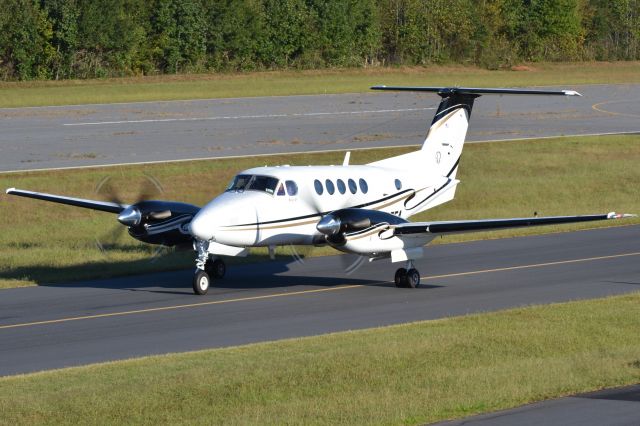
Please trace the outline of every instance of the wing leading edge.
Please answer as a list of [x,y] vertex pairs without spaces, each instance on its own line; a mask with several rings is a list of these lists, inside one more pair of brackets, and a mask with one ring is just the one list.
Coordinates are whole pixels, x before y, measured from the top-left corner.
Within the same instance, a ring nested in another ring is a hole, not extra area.
[[122,212],[122,211],[129,206],[116,203],[69,197],[23,190],[12,188],[6,190],[7,194],[30,198],[63,204],[95,210],[118,214]]
[[476,232],[503,229],[524,227],[584,222],[628,218],[637,216],[630,214],[619,214],[613,212],[606,214],[574,216],[563,216],[541,217],[499,219],[456,221],[412,222],[395,225],[393,227],[394,235],[431,234],[440,235],[458,233]]

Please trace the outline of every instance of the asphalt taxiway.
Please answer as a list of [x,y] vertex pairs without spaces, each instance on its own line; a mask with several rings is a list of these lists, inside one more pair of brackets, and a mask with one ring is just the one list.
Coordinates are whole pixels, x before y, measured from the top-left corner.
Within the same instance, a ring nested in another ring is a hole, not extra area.
[[541,425],[552,426],[636,426],[640,424],[640,385],[626,387],[586,393],[558,399],[544,401],[512,409],[436,424],[438,426],[510,426],[514,425],[523,426],[537,426]]
[[390,281],[396,266],[384,261],[367,264],[349,276],[345,276],[341,256],[308,259],[304,264],[272,262],[230,268],[229,275],[204,297],[193,296],[191,288],[191,270],[71,284],[42,285],[38,287],[2,290],[0,300],[0,376],[146,355],[220,347],[432,319],[519,306],[598,297],[640,290],[640,225],[614,228],[427,247],[425,258],[417,263],[424,282],[419,289],[397,289]]
[[[419,144],[423,141],[439,100],[436,94],[401,92],[247,98],[94,105],[0,109],[0,171],[24,170],[219,157]],[[640,132],[640,84],[598,85],[563,87],[578,90],[585,97],[525,96],[483,96],[474,106],[468,136],[469,142],[551,136]]]

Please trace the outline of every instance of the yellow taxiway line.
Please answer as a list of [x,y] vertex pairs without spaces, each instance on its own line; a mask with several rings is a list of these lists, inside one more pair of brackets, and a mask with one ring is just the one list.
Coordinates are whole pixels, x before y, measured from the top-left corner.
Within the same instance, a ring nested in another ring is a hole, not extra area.
[[[53,324],[75,321],[121,316],[190,308],[231,303],[268,299],[325,292],[343,290],[366,287],[366,284],[358,284],[354,285],[345,285],[336,287],[279,293],[264,295],[230,299],[175,305],[153,308],[98,314],[23,323],[0,325],[0,330],[42,325]],[[633,252],[621,254],[586,258],[507,267],[429,276],[420,277],[423,280],[430,280],[508,271],[570,264],[635,256],[639,256],[640,252]]]

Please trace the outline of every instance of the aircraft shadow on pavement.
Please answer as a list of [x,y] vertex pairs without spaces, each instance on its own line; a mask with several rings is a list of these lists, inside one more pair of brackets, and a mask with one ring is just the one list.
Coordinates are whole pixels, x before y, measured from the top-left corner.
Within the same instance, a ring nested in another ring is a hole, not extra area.
[[[191,284],[193,269],[182,269],[166,271],[150,271],[147,260],[125,262],[99,262],[60,267],[20,267],[0,272],[0,279],[22,279],[35,281],[38,286],[59,287],[96,288],[192,295]],[[395,287],[392,282],[367,277],[366,267],[351,276],[336,269],[319,269],[311,259],[303,264],[285,260],[266,261],[262,258],[257,258],[255,263],[228,265],[227,276],[223,279],[214,281],[210,293],[222,290],[236,290],[282,288],[299,286],[308,287],[335,287],[349,285],[356,285],[386,287]],[[435,288],[440,286],[422,284],[419,289]],[[108,278],[115,270],[117,276]]]

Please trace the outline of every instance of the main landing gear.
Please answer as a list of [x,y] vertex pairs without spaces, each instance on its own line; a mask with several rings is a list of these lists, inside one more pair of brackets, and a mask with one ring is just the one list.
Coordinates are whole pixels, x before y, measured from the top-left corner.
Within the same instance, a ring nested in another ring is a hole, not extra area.
[[203,241],[196,241],[196,248],[198,252],[198,257],[196,261],[196,265],[197,267],[193,279],[193,290],[195,294],[200,295],[206,294],[210,286],[213,279],[220,279],[224,277],[226,273],[226,263],[221,259],[217,258],[213,258],[207,253],[208,243]]
[[400,268],[396,271],[395,275],[394,280],[396,287],[409,288],[417,288],[420,284],[420,273],[415,269],[413,265],[413,261],[409,260],[407,263],[406,268]]

